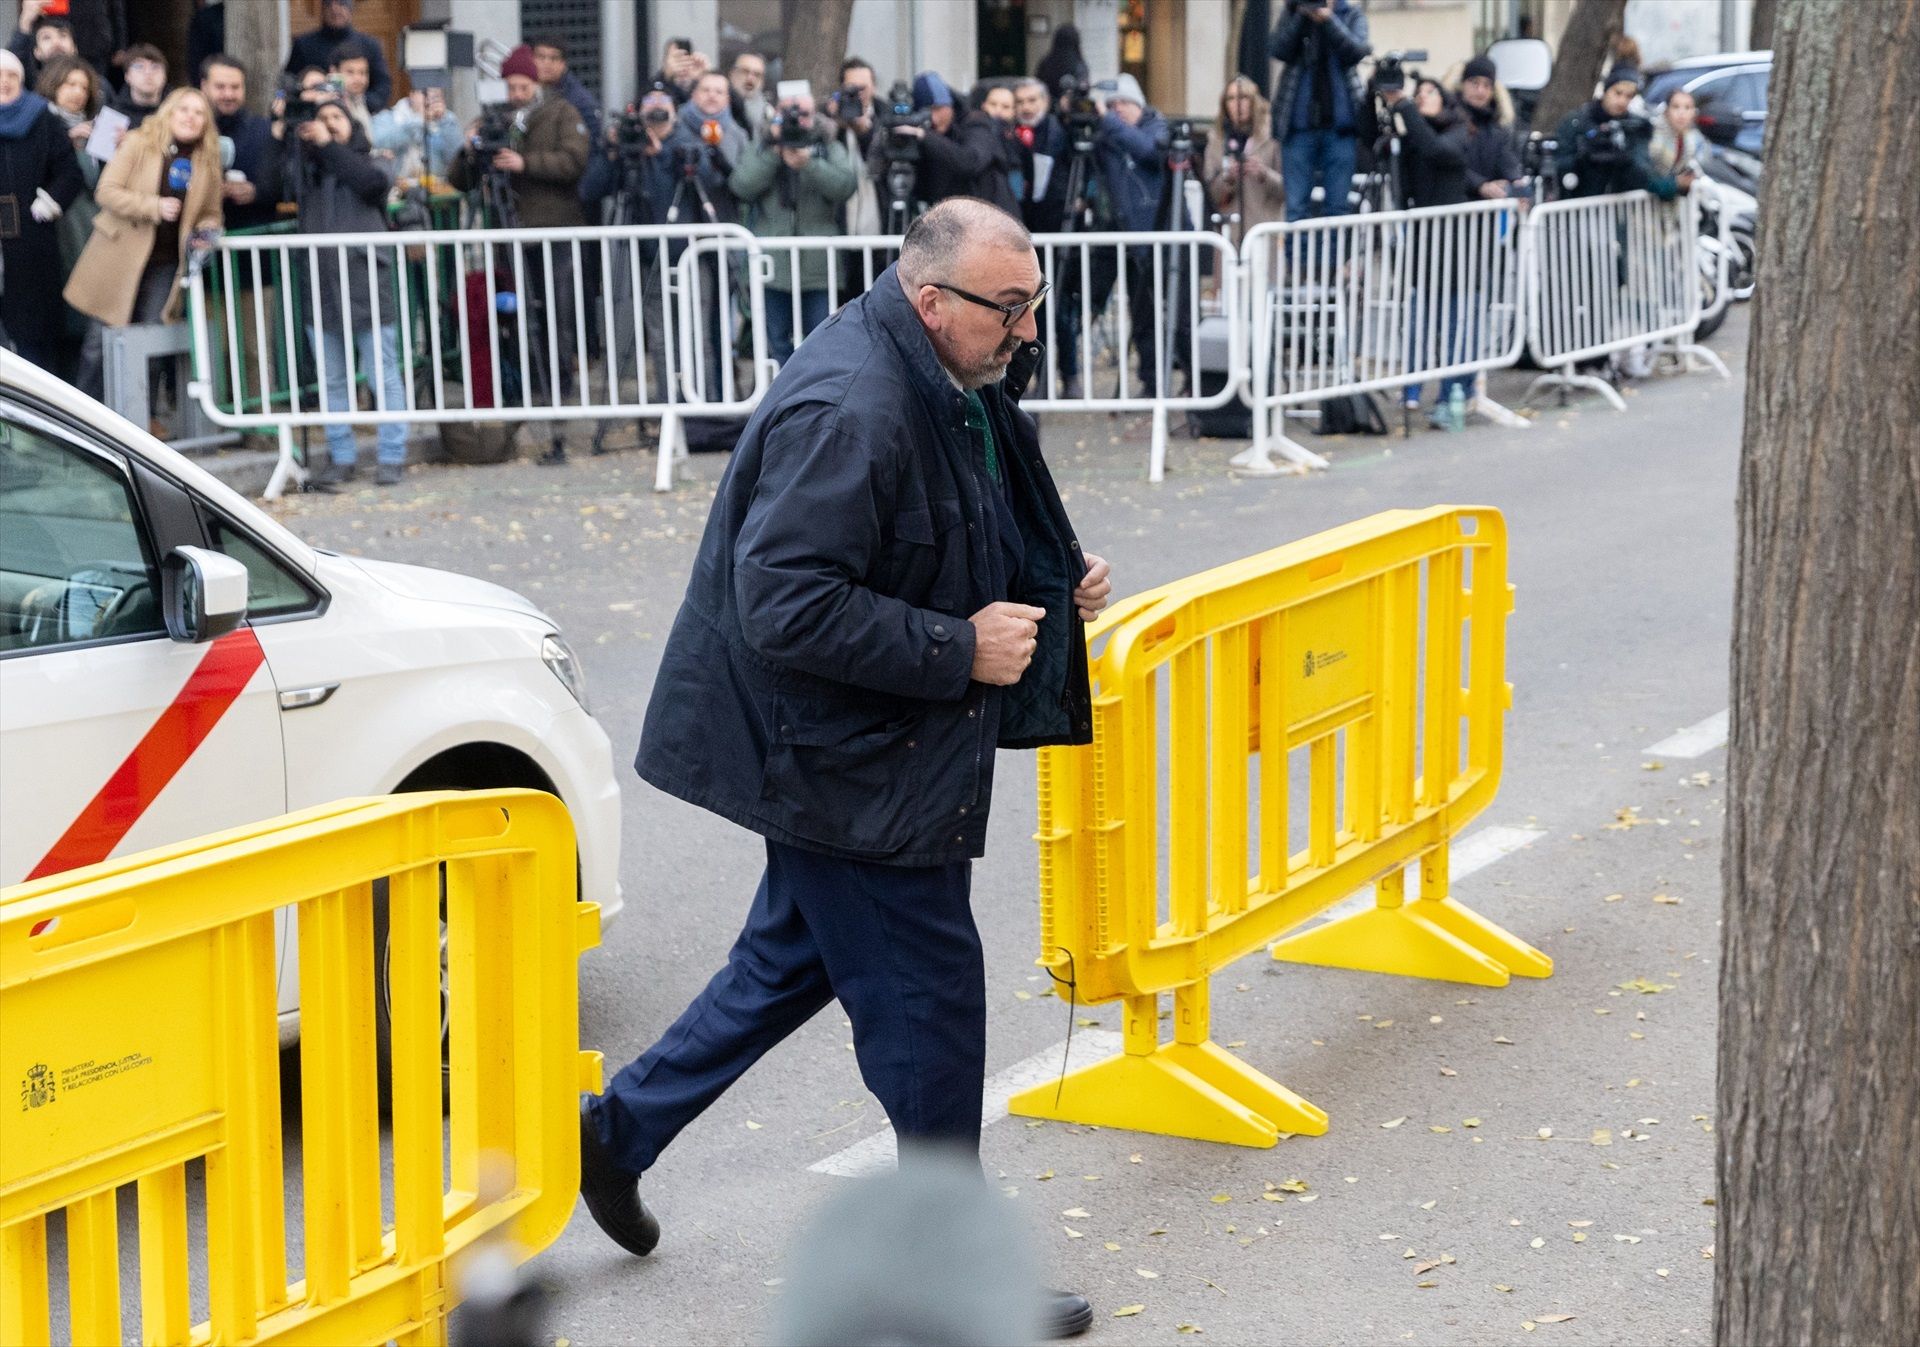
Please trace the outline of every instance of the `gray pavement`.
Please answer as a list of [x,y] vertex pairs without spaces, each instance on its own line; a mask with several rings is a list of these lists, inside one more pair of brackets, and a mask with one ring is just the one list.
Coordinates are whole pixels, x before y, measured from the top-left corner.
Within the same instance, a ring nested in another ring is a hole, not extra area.
[[[1746,312],[1714,341],[1736,378],[1660,377],[1633,387],[1622,415],[1591,399],[1542,411],[1532,428],[1313,443],[1335,461],[1327,474],[1247,482],[1222,471],[1232,444],[1175,440],[1165,484],[1145,483],[1145,418],[1043,418],[1049,455],[1084,543],[1112,560],[1121,593],[1181,576],[1386,508],[1449,502],[1499,506],[1509,518],[1516,609],[1510,624],[1505,784],[1482,825],[1538,830],[1540,837],[1460,882],[1455,896],[1553,955],[1554,977],[1491,990],[1242,959],[1215,979],[1215,1040],[1332,1114],[1330,1133],[1254,1150],[1008,1118],[985,1129],[984,1165],[1044,1251],[1048,1279],[1094,1298],[1094,1342],[1332,1343],[1705,1342],[1710,1336],[1715,995],[1723,750],[1662,760],[1645,749],[1725,708]],[[808,1168],[882,1129],[836,1005],[795,1035],[677,1141],[645,1183],[667,1233],[652,1258],[632,1261],[602,1238],[583,1213],[535,1266],[559,1295],[551,1334],[578,1344],[764,1341],[790,1238],[817,1203],[849,1181]],[[475,573],[523,590],[558,620],[582,655],[594,708],[627,760],[722,460],[695,459],[692,483],[665,498],[651,492],[652,455],[628,452],[558,470],[423,468],[393,491],[292,499],[279,508],[290,526],[319,545]],[[582,965],[582,1038],[617,1066],[649,1043],[722,962],[762,864],[758,839],[628,779],[623,868],[628,914]],[[1037,973],[1033,775],[1026,755],[1007,754],[975,903],[988,951],[990,1074],[1060,1049],[1069,1013]],[[1119,1016],[1107,1005],[1080,1014],[1111,1032]],[[1270,1201],[1266,1186],[1294,1178],[1307,1188]]]

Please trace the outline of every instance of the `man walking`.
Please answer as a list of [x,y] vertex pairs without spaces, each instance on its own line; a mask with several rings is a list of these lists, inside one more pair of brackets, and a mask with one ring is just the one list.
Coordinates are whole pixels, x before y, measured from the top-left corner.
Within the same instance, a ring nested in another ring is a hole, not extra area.
[[[1084,629],[1110,595],[1107,563],[1081,551],[1042,457],[1034,424],[1014,403],[1038,357],[1034,311],[1047,292],[1029,234],[1015,218],[982,201],[957,198],[928,211],[905,235],[898,261],[797,350],[748,424],[723,481],[653,690],[636,767],[648,782],[765,836],[767,866],[729,961],[663,1037],[582,1106],[582,1196],[599,1227],[631,1254],[650,1253],[660,1228],[638,1197],[637,1180],[678,1133],[761,1057],[837,996],[851,1021],[860,1069],[902,1141],[978,1154],[985,1060],[985,982],[981,942],[970,908],[970,861],[983,853],[996,748],[1089,742],[1091,726]],[[1057,1291],[1047,1310],[1054,1335],[1084,1332],[1092,1313],[1083,1297]]]

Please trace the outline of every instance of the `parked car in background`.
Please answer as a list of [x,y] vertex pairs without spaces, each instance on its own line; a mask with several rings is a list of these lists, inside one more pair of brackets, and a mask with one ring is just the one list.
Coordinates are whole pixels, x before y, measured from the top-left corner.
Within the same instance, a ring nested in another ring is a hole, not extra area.
[[1767,115],[1772,52],[1763,51],[1688,58],[1650,76],[1643,94],[1646,107],[1654,114],[1677,88],[1692,92],[1699,109],[1699,127],[1704,138],[1758,158],[1762,155]]

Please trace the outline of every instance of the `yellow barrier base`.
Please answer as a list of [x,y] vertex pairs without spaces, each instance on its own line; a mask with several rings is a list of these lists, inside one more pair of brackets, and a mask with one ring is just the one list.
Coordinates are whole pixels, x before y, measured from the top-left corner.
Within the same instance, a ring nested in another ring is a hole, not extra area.
[[1450,898],[1418,900],[1395,906],[1382,906],[1344,917],[1274,943],[1270,951],[1276,960],[1491,986],[1505,986],[1513,975],[1542,978],[1552,975],[1552,958]]
[[1148,1054],[1125,1053],[1013,1096],[1008,1109],[1014,1115],[1148,1132],[1250,1147],[1272,1147],[1282,1132],[1321,1136],[1327,1129],[1329,1115],[1210,1042],[1161,1044]]

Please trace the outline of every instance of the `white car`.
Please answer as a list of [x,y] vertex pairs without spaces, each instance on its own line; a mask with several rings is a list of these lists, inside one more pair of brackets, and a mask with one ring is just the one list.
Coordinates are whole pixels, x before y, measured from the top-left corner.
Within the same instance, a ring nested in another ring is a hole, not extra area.
[[[317,551],[199,467],[92,399],[7,352],[0,352],[0,881],[8,884],[346,797],[446,788],[534,787],[555,793],[569,808],[577,834],[581,899],[600,903],[603,925],[619,913],[619,790],[607,736],[587,711],[578,666],[553,622],[521,595],[454,573]],[[297,1037],[296,926],[281,911],[279,1003],[282,1043]],[[376,908],[376,973],[384,974],[384,901]],[[380,1027],[385,1028],[385,976],[377,976]]]

